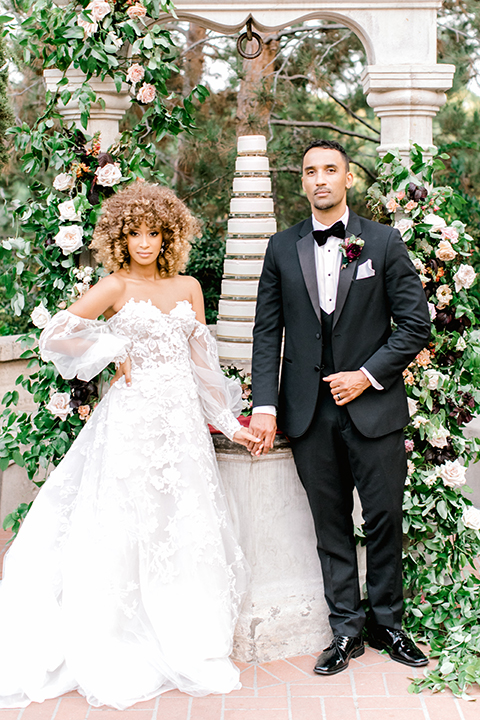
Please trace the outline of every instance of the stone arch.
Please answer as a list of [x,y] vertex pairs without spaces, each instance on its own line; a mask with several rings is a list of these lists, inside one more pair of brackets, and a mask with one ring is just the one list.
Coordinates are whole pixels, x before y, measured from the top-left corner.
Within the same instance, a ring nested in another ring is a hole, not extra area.
[[[321,5],[316,1],[279,0],[274,4],[266,0],[252,0],[245,11],[237,3],[214,0],[176,0],[176,13],[179,20],[191,21],[213,30],[232,35],[241,32],[249,18],[260,31],[275,31],[296,23],[316,18],[340,22],[356,34],[365,49],[368,63],[362,74],[363,87],[369,103],[381,121],[381,143],[378,149],[381,154],[398,147],[402,155],[407,159],[411,145],[416,142],[426,148],[433,144],[432,120],[446,99],[445,93],[451,86],[455,69],[452,65],[436,64],[436,13],[441,0],[326,0]],[[173,20],[172,16],[165,14],[159,20],[166,22]]]
[[[300,15],[292,21],[290,21],[266,25],[258,21],[252,13],[246,13],[243,20],[234,25],[225,25],[201,14],[185,11],[177,11],[178,19],[196,24],[221,33],[234,35],[244,31],[247,21],[251,20],[253,28],[263,32],[272,32],[284,29],[293,23],[297,24],[304,23],[310,20],[331,20],[342,24],[353,32],[360,40],[365,50],[369,64],[374,62],[375,52],[374,46],[367,30],[356,21],[339,12],[325,12],[321,10]],[[164,14],[158,20],[162,22],[173,22],[177,20],[170,15]]]

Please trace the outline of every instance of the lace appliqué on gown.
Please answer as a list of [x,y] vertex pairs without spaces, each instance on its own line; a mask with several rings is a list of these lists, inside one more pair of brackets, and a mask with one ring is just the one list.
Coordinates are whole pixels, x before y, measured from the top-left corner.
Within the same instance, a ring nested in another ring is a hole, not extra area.
[[0,660],[0,707],[19,707],[78,688],[93,705],[107,704],[121,709],[175,687],[194,695],[228,692],[239,686],[238,672],[228,658],[246,581],[245,560],[233,532],[206,420],[232,438],[239,425],[235,417],[241,406],[241,388],[223,375],[219,367],[215,343],[207,328],[196,321],[191,305],[183,300],[167,315],[148,302],[129,302],[107,322],[86,321],[66,311],[56,314],[41,336],[40,347],[43,358],[53,360],[62,373],[81,373],[87,380],[126,350],[132,361],[132,386],[127,388],[124,378],[115,384],[101,401],[66,456],[46,481],[5,561],[5,580],[0,589],[0,635],[5,649]]

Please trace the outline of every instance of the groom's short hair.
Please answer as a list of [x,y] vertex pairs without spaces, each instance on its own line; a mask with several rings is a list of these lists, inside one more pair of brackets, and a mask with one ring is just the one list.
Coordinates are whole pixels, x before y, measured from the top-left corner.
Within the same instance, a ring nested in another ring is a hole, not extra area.
[[349,166],[350,160],[348,155],[345,149],[341,144],[337,142],[332,140],[321,139],[313,141],[308,145],[304,151],[302,158],[302,165],[303,163],[303,159],[308,151],[314,148],[321,148],[337,150],[341,154],[344,159],[346,170],[349,171]]

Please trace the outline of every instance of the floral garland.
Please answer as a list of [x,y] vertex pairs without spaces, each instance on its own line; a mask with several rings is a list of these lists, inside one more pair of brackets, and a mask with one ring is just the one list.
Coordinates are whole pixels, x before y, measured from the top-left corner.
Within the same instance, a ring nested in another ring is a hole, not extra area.
[[470,291],[478,276],[470,263],[473,249],[473,239],[457,216],[465,201],[449,187],[425,187],[421,182],[432,183],[434,169],[443,168],[442,157],[426,158],[421,148],[414,146],[411,169],[404,167],[398,154],[389,153],[379,161],[379,179],[368,192],[368,202],[375,219],[395,225],[400,232],[425,289],[432,321],[432,337],[428,347],[420,352],[404,373],[411,421],[406,430],[406,448],[408,456],[408,475],[404,503],[404,532],[408,541],[404,550],[404,581],[406,593],[406,627],[431,645],[432,655],[439,658],[437,669],[425,671],[425,679],[414,682],[415,691],[427,686],[435,691],[448,687],[457,695],[464,696],[472,682],[480,683],[480,581],[474,565],[480,554],[480,511],[461,490],[466,490],[466,467],[476,458],[480,446],[476,438],[465,437],[464,427],[480,410],[480,333],[475,329],[479,310],[477,296]]
[[[75,0],[60,8],[46,0],[38,0],[20,29],[26,63],[32,55],[42,59],[43,68],[56,67],[65,73],[56,93],[47,93],[47,108],[32,129],[24,123],[10,130],[24,170],[30,177],[31,199],[13,210],[23,236],[1,241],[0,250],[17,272],[9,292],[13,314],[21,316],[28,295],[35,294],[39,301],[30,316],[35,329],[22,338],[26,349],[22,357],[29,359],[30,375],[16,379],[32,395],[38,409],[32,414],[15,412],[19,395],[16,389],[4,395],[0,437],[0,469],[4,471],[12,460],[27,470],[28,477],[40,487],[39,470],[47,472],[61,460],[92,411],[101,393],[102,384],[109,378],[109,369],[93,382],[64,381],[54,367],[41,361],[36,346],[40,332],[53,314],[81,295],[102,276],[104,270],[79,263],[81,254],[89,245],[103,199],[115,192],[118,186],[146,176],[161,182],[164,176],[156,167],[156,149],[151,140],[194,128],[192,98],[203,100],[208,93],[199,85],[187,99],[169,92],[165,81],[176,68],[171,62],[172,41],[168,32],[154,21],[161,11],[172,11],[170,0],[133,1]],[[131,102],[142,107],[142,118],[105,152],[101,151],[99,134],[91,137],[74,126],[67,126],[56,109],[57,102],[78,101],[83,127],[87,127],[92,102],[100,102],[87,81],[93,77],[103,78],[112,77],[119,93],[126,82],[131,89]],[[3,526],[17,531],[30,506],[23,504],[6,518]],[[74,92],[68,85],[67,71],[71,66],[85,72],[86,80]],[[41,169],[54,176],[53,181],[42,183],[36,177]]]

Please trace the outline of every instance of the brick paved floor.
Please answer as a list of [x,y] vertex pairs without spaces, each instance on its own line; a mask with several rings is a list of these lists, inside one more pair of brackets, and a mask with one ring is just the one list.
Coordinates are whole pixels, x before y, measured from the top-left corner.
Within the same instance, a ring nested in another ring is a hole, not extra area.
[[[386,655],[368,648],[362,657],[351,661],[348,670],[329,678],[320,678],[312,672],[315,655],[307,655],[258,665],[237,663],[241,670],[242,689],[224,696],[209,696],[205,698],[192,698],[177,691],[171,691],[146,703],[140,703],[127,711],[118,711],[107,708],[93,708],[76,692],[39,704],[33,704],[22,710],[0,710],[0,720],[391,720],[480,720],[480,688],[472,692],[473,702],[458,700],[449,693],[412,695],[407,691],[411,678],[419,676],[420,672],[391,661]],[[0,561],[9,535],[0,530]]]

